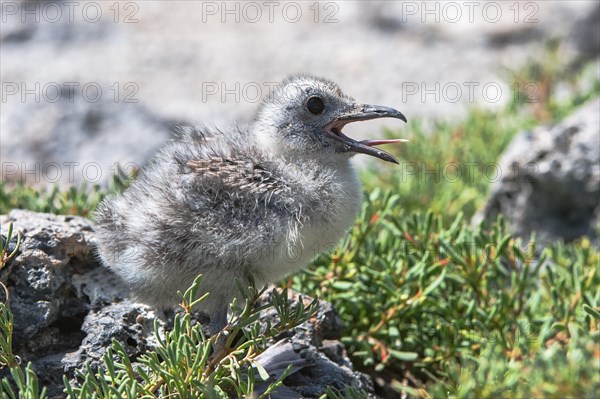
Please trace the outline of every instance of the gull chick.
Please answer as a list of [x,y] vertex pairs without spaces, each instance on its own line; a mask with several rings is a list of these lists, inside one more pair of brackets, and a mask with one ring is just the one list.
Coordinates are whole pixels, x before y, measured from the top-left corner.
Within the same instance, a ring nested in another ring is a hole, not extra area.
[[128,283],[136,299],[162,309],[176,306],[179,301],[177,291],[185,291],[199,274],[203,275],[198,295],[210,293],[199,306],[210,318],[210,331],[216,332],[226,325],[228,305],[239,292],[235,280],[245,284],[251,275],[258,287],[278,280],[304,267],[318,254],[334,247],[352,225],[359,210],[361,195],[359,181],[350,161],[355,154],[367,154],[389,162],[398,163],[394,156],[374,146],[405,140],[355,140],[342,133],[342,128],[348,123],[386,117],[407,120],[402,113],[392,108],[361,104],[343,93],[335,82],[306,75],[297,75],[284,80],[259,107],[253,120],[247,126],[221,130],[205,127],[181,128],[177,139],[165,146],[141,172],[138,178],[122,194],[104,199],[96,213],[99,254],[104,264]]

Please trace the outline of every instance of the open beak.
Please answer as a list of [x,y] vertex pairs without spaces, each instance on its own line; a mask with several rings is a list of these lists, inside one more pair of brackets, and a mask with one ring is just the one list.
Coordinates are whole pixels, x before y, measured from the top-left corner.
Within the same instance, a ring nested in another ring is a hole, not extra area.
[[400,112],[392,108],[382,106],[368,105],[357,105],[351,112],[343,114],[338,117],[332,122],[328,124],[327,131],[331,137],[343,143],[346,147],[346,151],[368,154],[389,162],[398,163],[397,159],[390,154],[376,147],[378,145],[405,142],[409,140],[403,139],[379,140],[369,140],[357,141],[345,135],[341,131],[346,124],[353,122],[382,118],[393,118],[400,119],[407,123],[406,117]]

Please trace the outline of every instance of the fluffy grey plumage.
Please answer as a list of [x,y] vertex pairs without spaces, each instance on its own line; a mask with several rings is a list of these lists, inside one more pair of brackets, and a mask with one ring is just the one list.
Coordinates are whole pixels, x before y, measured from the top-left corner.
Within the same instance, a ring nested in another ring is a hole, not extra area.
[[359,182],[349,161],[351,156],[360,151],[393,162],[392,156],[374,147],[391,141],[354,141],[341,133],[341,128],[349,122],[384,117],[405,118],[401,113],[390,108],[357,104],[353,99],[343,94],[334,82],[303,75],[287,79],[260,107],[254,119],[248,126],[221,131],[205,127],[181,129],[180,137],[166,146],[123,194],[106,199],[99,207],[96,216],[100,256],[105,264],[127,282],[138,299],[161,308],[175,306],[179,299],[176,293],[187,289],[198,274],[203,274],[200,293],[211,292],[201,306],[211,319],[211,329],[216,330],[225,325],[227,306],[237,293],[235,278],[243,283],[252,274],[258,286],[275,281],[307,265],[314,256],[334,246],[352,224],[359,210],[360,194]]

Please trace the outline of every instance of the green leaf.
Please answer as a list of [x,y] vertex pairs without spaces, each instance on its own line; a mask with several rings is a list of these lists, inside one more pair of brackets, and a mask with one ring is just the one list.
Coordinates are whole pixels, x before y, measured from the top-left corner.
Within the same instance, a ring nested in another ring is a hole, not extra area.
[[586,312],[595,319],[598,320],[600,320],[600,312],[597,310],[591,307],[586,304],[584,304],[583,307],[584,311]]
[[253,364],[254,368],[258,371],[260,378],[261,376],[262,381],[267,381],[270,377],[270,376],[266,369],[261,365],[257,362],[253,362]]
[[444,280],[447,272],[447,268],[443,268],[442,272],[423,292],[423,296],[426,296],[435,290]]
[[401,361],[413,361],[417,359],[418,357],[418,353],[412,352],[406,352],[393,349],[388,349],[390,355],[395,358]]
[[341,291],[345,291],[349,290],[353,287],[355,283],[347,281],[335,280],[331,285],[331,287]]

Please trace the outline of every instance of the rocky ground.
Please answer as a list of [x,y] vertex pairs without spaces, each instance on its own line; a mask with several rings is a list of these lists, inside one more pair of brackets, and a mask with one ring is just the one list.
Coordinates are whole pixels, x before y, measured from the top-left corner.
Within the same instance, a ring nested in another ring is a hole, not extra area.
[[[19,253],[0,274],[0,280],[9,288],[11,309],[14,315],[13,349],[25,363],[32,361],[42,385],[47,387],[50,397],[63,394],[63,373],[72,378],[76,370],[85,371],[86,361],[94,368],[101,364],[103,355],[114,339],[118,340],[133,359],[155,347],[154,322],[158,320],[161,332],[168,320],[164,315],[143,304],[130,302],[125,296],[127,291],[116,276],[98,264],[94,251],[95,237],[93,226],[89,220],[79,217],[54,215],[18,210],[0,217],[0,225],[5,233],[8,223],[12,222],[23,238]],[[339,341],[343,326],[336,312],[329,303],[321,302],[316,316],[279,337],[258,360],[268,371],[283,371],[278,363],[282,359],[298,358],[301,367],[287,378],[284,385],[273,398],[318,398],[328,386],[342,388],[348,385],[374,393],[369,377],[354,370],[343,346]],[[277,313],[272,309],[261,313],[261,321],[276,324]]]

